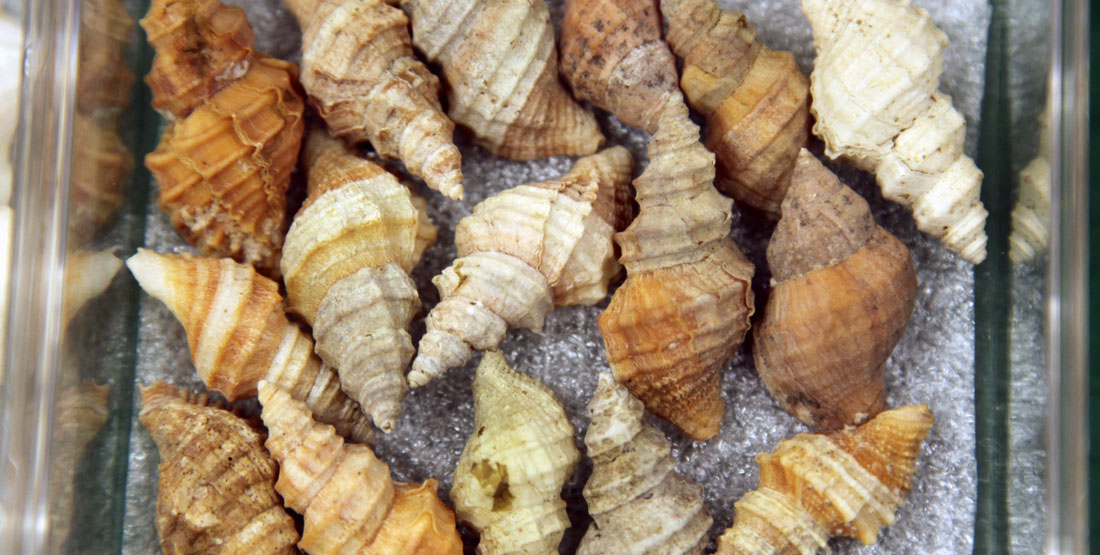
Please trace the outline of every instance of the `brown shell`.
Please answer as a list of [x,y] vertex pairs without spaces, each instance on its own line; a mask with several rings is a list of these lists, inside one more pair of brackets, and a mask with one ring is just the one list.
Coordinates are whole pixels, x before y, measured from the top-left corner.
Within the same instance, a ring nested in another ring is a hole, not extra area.
[[715,183],[719,190],[735,199],[773,215],[778,215],[799,149],[806,143],[810,124],[809,101],[809,80],[800,70],[791,53],[772,50],[758,40],[755,29],[740,12],[719,9],[715,0],[661,0],[661,10],[669,24],[668,43],[684,63],[680,85],[689,103],[707,118],[706,146],[717,155],[717,178]]
[[81,114],[104,113],[116,113],[129,106],[133,87],[136,77],[128,68],[125,57],[125,49],[130,42],[135,22],[121,0],[84,0],[81,4],[77,90],[77,111]]
[[754,357],[756,368],[772,395],[790,412],[808,425],[829,430],[862,423],[885,408],[883,367],[903,334],[914,307],[917,284],[915,270],[908,249],[885,229],[875,225],[866,201],[844,185],[808,151],[801,151],[780,220],[766,253],[775,283],[762,318],[754,334]]
[[90,234],[112,221],[123,201],[125,186],[134,166],[133,157],[118,135],[117,125],[113,118],[100,122],[78,112],[74,117],[73,134],[73,157],[70,182],[70,216],[69,227],[76,234]]
[[195,397],[161,382],[142,388],[142,409],[139,419],[155,440],[160,454],[156,525],[164,553],[279,553],[294,554],[299,537],[292,519],[283,507],[274,487],[277,467],[263,447],[263,435],[242,419],[225,410],[206,405],[205,397]]
[[54,413],[54,426],[51,441],[49,480],[49,520],[49,553],[60,553],[63,544],[69,536],[74,518],[74,482],[80,459],[88,448],[90,443],[107,421],[110,415],[108,400],[110,389],[109,385],[90,382],[68,387],[61,391]]

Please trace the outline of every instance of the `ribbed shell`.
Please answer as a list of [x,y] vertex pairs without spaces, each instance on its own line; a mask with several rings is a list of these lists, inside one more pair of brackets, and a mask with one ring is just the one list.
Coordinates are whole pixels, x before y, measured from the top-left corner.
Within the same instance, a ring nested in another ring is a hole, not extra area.
[[263,406],[262,418],[270,433],[266,445],[281,467],[275,487],[285,500],[286,506],[304,516],[304,530],[299,547],[310,554],[345,553],[401,554],[408,553],[460,554],[463,546],[456,530],[454,513],[438,499],[434,478],[420,484],[394,482],[390,476],[388,466],[377,458],[367,445],[345,444],[330,426],[314,422],[305,404],[294,400],[283,390],[265,381],[259,384],[260,401]]
[[299,536],[274,487],[277,467],[263,447],[263,435],[246,422],[228,411],[206,405],[205,395],[197,398],[158,381],[151,386],[142,388],[141,422],[156,442],[160,458],[156,524],[164,553],[219,553],[223,554],[268,553],[294,554]]
[[498,351],[488,351],[479,365],[473,386],[475,405],[474,430],[463,451],[454,474],[454,486],[451,492],[459,518],[473,526],[481,535],[478,552],[486,555],[512,553],[555,553],[565,531],[570,525],[561,491],[580,459],[573,437],[573,428],[552,391],[536,379],[511,369]]
[[667,554],[702,553],[712,521],[703,504],[702,487],[674,471],[675,464],[668,441],[660,431],[645,423],[644,405],[632,396],[607,373],[601,373],[597,387],[588,406],[590,422],[585,439],[588,455],[593,459],[593,470],[583,491],[593,521],[579,546],[578,554],[635,554],[658,553]]
[[927,12],[910,4],[909,0],[803,0],[803,9],[813,28],[817,56],[811,84],[815,122],[813,131],[825,141],[827,155],[833,158],[844,157],[862,169],[874,172],[886,198],[912,209],[918,228],[940,240],[948,248],[974,264],[982,261],[986,256],[984,224],[987,214],[979,199],[982,173],[963,152],[966,119],[953,108],[949,97],[938,90],[947,38],[933,24]]
[[754,269],[729,238],[731,202],[713,188],[714,158],[698,141],[698,129],[689,119],[682,98],[672,97],[663,112],[658,130],[648,145],[650,164],[634,182],[640,211],[630,227],[615,236],[628,277],[599,319],[609,361],[617,380],[645,403],[648,410],[674,423],[694,439],[703,441],[718,433],[724,408],[719,387],[719,374],[747,332],[754,307],[750,282]]
[[113,117],[99,121],[78,112],[74,117],[72,163],[70,182],[70,230],[80,235],[93,233],[110,222],[123,202],[125,186],[134,166],[133,156],[118,135],[117,124]]
[[880,528],[895,523],[895,515],[912,483],[921,444],[934,422],[927,405],[913,405],[883,412],[860,427],[829,434],[801,434],[782,442],[773,452],[757,455],[760,471],[759,486],[735,504],[734,524],[718,540],[718,554],[769,553],[811,554],[826,548],[830,536],[841,535],[857,538],[866,545],[875,543]]
[[1037,155],[1019,174],[1019,190],[1017,204],[1012,212],[1012,230],[1009,240],[1009,256],[1014,264],[1019,264],[1032,260],[1047,250],[1050,237],[1051,186],[1050,143],[1051,137],[1049,107],[1040,117],[1040,143]]
[[526,328],[539,332],[545,317],[555,305],[594,304],[605,297],[610,280],[619,273],[611,237],[630,215],[628,185],[633,163],[629,152],[620,146],[578,160],[573,169],[559,180],[518,186],[486,199],[458,224],[454,235],[459,257],[433,281],[442,298],[427,316],[427,334],[422,338],[409,378],[410,386],[419,387],[469,359],[472,349],[483,350],[495,348],[503,339],[508,328]]
[[125,57],[125,50],[131,39],[135,22],[121,0],[85,0],[81,2],[77,88],[76,98],[78,114],[114,116],[129,106],[134,82],[137,77],[129,70]]
[[684,63],[680,85],[690,105],[707,117],[707,129],[704,143],[717,157],[716,188],[737,200],[776,216],[789,183],[796,156],[807,140],[809,129],[809,83],[790,52],[772,50],[759,41],[754,28],[740,12],[719,9],[715,0],[661,0],[661,10],[669,24],[668,43]]
[[75,502],[74,495],[76,473],[81,459],[90,443],[107,421],[110,415],[108,400],[110,389],[109,385],[90,382],[68,387],[61,391],[54,413],[54,424],[51,441],[49,480],[49,553],[60,553],[63,544],[69,537],[75,517],[73,510]]
[[594,117],[575,102],[559,81],[554,32],[545,0],[401,0],[401,4],[412,20],[414,45],[432,62],[441,64],[451,119],[472,131],[475,142],[499,156],[519,160],[535,159],[555,155],[584,155],[594,153],[604,140]]
[[369,423],[356,402],[346,396],[340,388],[337,374],[313,354],[313,341],[301,329],[287,321],[276,283],[256,273],[252,267],[226,259],[199,258],[186,255],[162,255],[140,248],[137,254],[127,260],[127,265],[146,293],[166,304],[185,329],[196,370],[207,387],[224,395],[230,400],[255,396],[257,383],[263,378],[287,389],[297,399],[306,400],[319,419],[337,426],[340,433],[360,442],[368,442],[374,437]]

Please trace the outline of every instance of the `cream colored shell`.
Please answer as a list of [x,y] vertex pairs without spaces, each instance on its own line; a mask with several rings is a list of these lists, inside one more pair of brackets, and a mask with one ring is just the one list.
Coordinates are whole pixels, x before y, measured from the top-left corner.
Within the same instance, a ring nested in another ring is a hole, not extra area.
[[1051,180],[1050,149],[1050,117],[1048,108],[1040,117],[1041,130],[1039,152],[1019,174],[1019,191],[1018,202],[1011,215],[1012,229],[1009,239],[1009,256],[1013,263],[1020,264],[1036,258],[1040,254],[1046,251],[1050,238]]

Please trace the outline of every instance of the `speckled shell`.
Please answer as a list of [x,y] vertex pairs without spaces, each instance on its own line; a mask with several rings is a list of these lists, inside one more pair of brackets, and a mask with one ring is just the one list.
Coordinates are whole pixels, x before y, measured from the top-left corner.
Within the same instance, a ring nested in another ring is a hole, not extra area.
[[423,177],[430,187],[453,199],[463,197],[461,156],[453,141],[454,124],[442,111],[439,101],[440,82],[415,56],[409,31],[409,20],[403,12],[381,0],[285,0],[303,28],[302,84],[309,95],[311,104],[325,120],[334,135],[356,142],[369,141],[380,154],[403,160],[411,174]]
[[451,492],[459,518],[474,527],[481,535],[478,552],[486,555],[512,553],[556,553],[564,532],[570,525],[561,491],[580,459],[573,437],[573,428],[552,391],[536,379],[511,369],[498,351],[488,351],[479,365],[473,387],[475,403],[474,430],[463,451],[454,474],[454,486]]
[[640,212],[628,229],[616,235],[628,276],[598,320],[610,363],[617,380],[644,402],[648,410],[674,423],[696,440],[706,440],[718,433],[724,408],[719,385],[719,373],[737,349],[749,327],[749,319],[754,309],[750,282],[754,269],[728,237],[732,202],[713,189],[714,156],[698,142],[698,129],[690,120],[682,98],[672,97],[662,114],[658,130],[649,143],[650,166],[634,181]]
[[675,464],[669,444],[662,432],[645,423],[644,405],[632,396],[607,373],[601,373],[597,387],[588,406],[590,422],[585,438],[588,456],[592,457],[593,469],[583,491],[593,521],[581,542],[578,554],[700,554],[708,541],[707,533],[712,521],[703,504],[702,487],[674,471]]
[[120,138],[114,117],[99,121],[78,112],[74,117],[73,134],[72,165],[70,183],[70,201],[69,227],[74,233],[83,235],[93,233],[112,221],[123,201],[125,186],[134,166],[133,157]]
[[478,203],[472,214],[459,222],[454,235],[459,257],[433,280],[442,298],[428,315],[427,328],[408,379],[411,386],[419,387],[469,359],[472,349],[483,350],[495,348],[503,339],[508,328],[519,327],[540,331],[544,318],[556,305],[593,304],[606,297],[609,281],[619,273],[612,240],[616,225],[621,225],[630,212],[628,186],[633,160],[625,148],[615,147],[579,160],[571,171],[557,181],[520,185]]
[[299,536],[274,487],[277,467],[263,447],[263,436],[248,423],[228,411],[206,405],[205,396],[197,398],[161,382],[142,388],[141,422],[156,442],[160,457],[156,524],[164,553],[219,553],[223,554],[274,553],[294,554]]
[[307,407],[276,386],[263,381],[258,385],[263,419],[269,431],[266,445],[281,467],[275,488],[284,498],[286,506],[304,516],[304,530],[299,547],[314,555],[333,553],[369,553],[382,555],[411,553],[462,554],[462,544],[457,532],[454,514],[436,495],[437,482],[432,478],[421,484],[393,482],[388,466],[377,458],[367,445],[346,444],[330,426],[314,422]]
[[883,412],[860,427],[830,434],[801,434],[782,442],[773,452],[757,455],[760,472],[759,486],[735,504],[734,524],[718,540],[718,554],[726,555],[750,553],[794,553],[811,554],[826,548],[829,537],[842,535],[857,538],[866,545],[875,543],[880,528],[895,523],[895,514],[912,484],[921,444],[934,422],[927,405],[914,405]]
[[108,420],[110,413],[108,406],[110,386],[91,382],[68,387],[61,391],[54,413],[54,423],[51,441],[49,480],[50,503],[49,512],[49,553],[60,553],[63,544],[70,534],[73,521],[74,493],[74,481],[79,462],[92,440]]
[[910,4],[909,0],[803,0],[803,9],[812,26],[817,57],[811,83],[815,121],[813,132],[825,141],[827,155],[833,158],[843,157],[863,169],[875,173],[885,198],[912,209],[918,228],[940,240],[948,249],[977,264],[986,257],[984,224],[987,214],[979,199],[982,173],[963,152],[966,119],[954,109],[948,96],[937,90],[943,67],[943,49],[948,45],[945,35],[935,28],[927,12]]
[[584,155],[594,153],[604,140],[594,117],[575,102],[559,81],[554,33],[545,0],[401,0],[401,4],[412,20],[414,45],[431,61],[440,64],[449,103],[449,114],[455,122],[471,130],[475,142],[499,156],[519,160],[535,159],[555,155]]
[[1012,229],[1009,239],[1009,256],[1014,264],[1021,264],[1036,258],[1039,254],[1046,252],[1050,237],[1051,183],[1050,144],[1050,118],[1049,109],[1040,116],[1040,142],[1038,155],[1019,173],[1019,191],[1017,204],[1011,213]]
[[808,151],[801,151],[780,220],[766,252],[773,275],[773,287],[763,316],[754,332],[754,358],[756,369],[774,398],[792,414],[807,424],[826,431],[859,424],[886,408],[882,369],[904,332],[914,307],[917,285],[915,270],[908,248],[873,220],[867,202],[843,184]]
[[[76,104],[78,113],[88,115],[92,114],[113,116],[129,106],[133,87],[136,77],[129,69],[125,57],[125,50],[131,39],[135,22],[121,0],[85,0],[81,2],[80,19],[79,50]],[[74,145],[80,144],[74,140]]]
[[649,133],[655,133],[659,114],[669,96],[677,92],[677,73],[675,59],[661,36],[662,24],[655,0],[568,0],[562,27],[560,43],[561,54],[560,61],[562,74],[579,100],[587,101],[609,111],[624,123],[645,129]]
[[166,305],[185,328],[196,371],[207,387],[233,400],[256,395],[256,384],[263,378],[287,389],[295,398],[307,401],[320,420],[336,425],[341,433],[356,441],[369,442],[374,435],[358,404],[341,391],[336,373],[313,354],[313,341],[301,329],[287,321],[276,283],[256,273],[252,267],[226,259],[199,258],[188,255],[163,255],[140,248],[137,254],[127,260],[127,265],[143,289]]
[[771,50],[758,40],[755,29],[740,12],[719,9],[715,0],[661,0],[661,10],[669,24],[668,43],[684,63],[680,85],[690,105],[707,118],[706,145],[717,157],[716,188],[737,200],[776,216],[790,181],[795,158],[807,139],[809,131],[809,82],[789,52]]

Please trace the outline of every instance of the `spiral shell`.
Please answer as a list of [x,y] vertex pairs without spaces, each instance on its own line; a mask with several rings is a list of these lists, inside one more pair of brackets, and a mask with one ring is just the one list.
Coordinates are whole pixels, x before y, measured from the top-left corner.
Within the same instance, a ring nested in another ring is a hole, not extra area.
[[70,216],[69,227],[75,233],[84,235],[102,228],[111,221],[124,201],[124,188],[134,166],[133,157],[118,135],[117,123],[113,117],[100,121],[77,112],[74,118],[73,133],[72,168],[70,174]]
[[[136,77],[128,68],[125,57],[125,49],[130,42],[135,21],[126,10],[125,2],[119,0],[85,0],[81,3],[77,87],[76,101],[78,113],[86,115],[106,115],[111,118],[129,106],[132,89]],[[74,140],[74,145],[80,144]]]
[[108,400],[110,389],[109,385],[90,382],[68,387],[61,391],[54,413],[54,426],[51,441],[53,448],[50,453],[49,488],[50,495],[49,520],[49,553],[59,553],[63,544],[69,536],[74,518],[74,481],[80,459],[88,448],[90,443],[107,421],[110,415]]
[[1038,155],[1019,173],[1019,192],[1018,201],[1011,214],[1012,231],[1009,237],[1009,257],[1014,264],[1020,264],[1033,259],[1047,250],[1050,237],[1051,187],[1050,142],[1050,117],[1049,108],[1040,117],[1040,142]]

